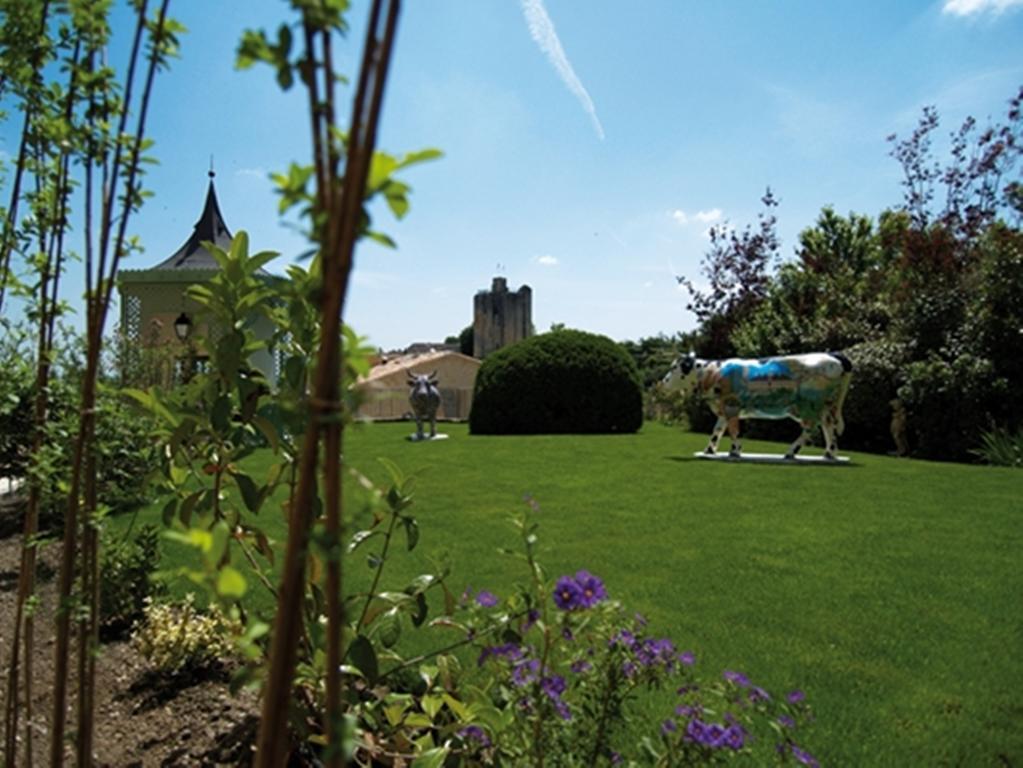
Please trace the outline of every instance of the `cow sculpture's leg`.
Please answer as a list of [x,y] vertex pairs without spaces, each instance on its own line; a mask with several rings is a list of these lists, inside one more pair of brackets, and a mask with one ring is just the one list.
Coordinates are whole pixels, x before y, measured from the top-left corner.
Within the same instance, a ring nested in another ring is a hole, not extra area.
[[421,441],[424,437],[423,432],[423,428],[422,419],[417,413],[415,417],[416,425],[416,439]]
[[837,433],[835,419],[830,413],[826,413],[823,418],[821,424],[825,442],[825,449],[824,458],[830,460],[836,459],[838,447],[837,446]]
[[430,437],[431,439],[436,437],[436,416],[435,414],[431,417],[430,428]]
[[790,447],[788,451],[785,455],[785,459],[794,459],[803,446],[807,443],[812,434],[815,425],[809,421],[801,421],[802,431],[800,435],[797,439]]
[[739,458],[741,455],[741,441],[739,435],[739,419],[737,416],[732,418],[728,422],[728,429],[731,440],[731,448],[728,455],[733,458]]
[[724,432],[728,422],[725,417],[720,416],[715,423],[710,440],[704,452],[709,455],[715,454],[717,449],[718,444]]

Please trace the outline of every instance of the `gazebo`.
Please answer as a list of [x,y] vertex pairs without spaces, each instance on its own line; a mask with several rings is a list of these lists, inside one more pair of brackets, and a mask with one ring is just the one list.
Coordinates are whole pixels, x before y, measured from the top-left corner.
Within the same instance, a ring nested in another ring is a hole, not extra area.
[[[126,348],[165,361],[163,379],[186,377],[188,372],[202,369],[207,363],[206,345],[215,341],[221,332],[201,315],[201,307],[184,294],[189,285],[209,281],[220,267],[214,257],[201,243],[210,242],[225,250],[229,249],[232,237],[220,211],[211,169],[204,207],[192,233],[172,255],[150,269],[120,270],[118,284],[121,301],[121,331]],[[272,379],[276,372],[271,351],[267,347],[252,355],[251,363]],[[263,317],[253,326],[257,337],[269,340],[273,331],[271,323]]]

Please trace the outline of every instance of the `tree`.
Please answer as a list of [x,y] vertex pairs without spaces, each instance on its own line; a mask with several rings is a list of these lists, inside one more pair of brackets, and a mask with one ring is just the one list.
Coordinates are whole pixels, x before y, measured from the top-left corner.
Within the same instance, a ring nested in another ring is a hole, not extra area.
[[695,314],[700,324],[702,337],[699,352],[708,357],[725,357],[734,353],[731,333],[766,298],[770,284],[770,272],[778,258],[780,243],[776,230],[776,218],[774,211],[778,202],[769,187],[761,199],[764,209],[758,216],[758,225],[738,231],[726,223],[712,227],[709,233],[711,245],[701,262],[701,272],[708,282],[708,290],[702,291],[686,276],[677,276],[678,282],[687,288],[691,299],[686,308]]

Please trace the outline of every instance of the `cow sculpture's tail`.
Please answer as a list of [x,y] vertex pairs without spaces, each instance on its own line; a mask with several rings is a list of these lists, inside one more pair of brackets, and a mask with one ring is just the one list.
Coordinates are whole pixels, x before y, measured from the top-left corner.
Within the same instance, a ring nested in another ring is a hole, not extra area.
[[836,426],[836,431],[839,436],[844,432],[844,419],[842,413],[844,401],[850,385],[853,366],[852,362],[842,353],[831,352],[830,355],[835,358],[842,364],[843,372],[837,397],[831,408],[831,415]]

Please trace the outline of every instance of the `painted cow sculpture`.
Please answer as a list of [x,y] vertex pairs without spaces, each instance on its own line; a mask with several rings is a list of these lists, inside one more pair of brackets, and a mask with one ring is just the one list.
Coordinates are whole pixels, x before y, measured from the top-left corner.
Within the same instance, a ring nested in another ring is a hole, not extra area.
[[852,363],[841,353],[815,353],[756,359],[735,358],[718,361],[701,360],[691,353],[678,359],[663,380],[668,389],[684,389],[703,398],[718,418],[705,452],[712,455],[717,451],[718,443],[727,426],[732,442],[730,456],[738,457],[741,453],[738,421],[743,418],[791,418],[801,423],[802,432],[786,453],[785,458],[794,459],[819,424],[825,440],[825,459],[836,459],[837,437],[845,429],[841,411],[851,378]]
[[411,374],[407,377],[410,388],[409,399],[417,425],[416,440],[424,439],[423,428],[423,422],[427,419],[430,423],[430,438],[436,437],[436,415],[441,402],[441,396],[437,386],[438,380],[436,371],[428,375],[424,374]]

